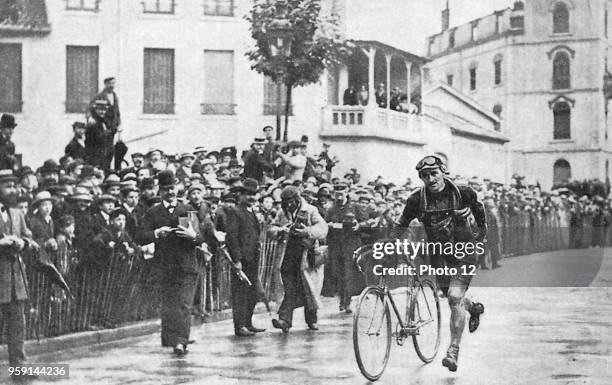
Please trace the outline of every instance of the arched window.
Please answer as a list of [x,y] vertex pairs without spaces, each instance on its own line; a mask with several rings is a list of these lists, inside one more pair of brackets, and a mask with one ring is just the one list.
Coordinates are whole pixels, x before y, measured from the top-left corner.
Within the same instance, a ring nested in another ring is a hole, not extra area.
[[555,54],[553,62],[553,89],[567,89],[571,88],[570,63],[570,58],[567,52],[563,51],[560,51]]
[[500,55],[496,55],[493,62],[494,62],[494,84],[499,86],[502,82],[502,56]]
[[569,22],[569,16],[570,18],[569,10],[566,4],[562,2],[558,2],[554,7],[553,12],[553,33],[570,33]]
[[568,161],[564,159],[559,159],[554,163],[553,170],[553,185],[556,185],[569,182],[571,178],[571,167]]
[[554,119],[554,126],[553,139],[571,139],[571,110],[569,104],[566,102],[559,102],[554,105],[553,109]]

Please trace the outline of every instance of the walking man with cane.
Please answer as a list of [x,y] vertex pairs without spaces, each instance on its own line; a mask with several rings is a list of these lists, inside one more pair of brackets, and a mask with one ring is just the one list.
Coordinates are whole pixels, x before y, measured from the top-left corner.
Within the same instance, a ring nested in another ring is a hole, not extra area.
[[17,195],[16,179],[11,170],[0,170],[0,316],[5,320],[8,330],[8,350],[10,366],[20,366],[25,363],[26,359],[24,347],[25,331],[25,323],[24,304],[28,297],[28,286],[23,263],[20,253],[25,249],[38,250],[38,245],[30,239],[31,233],[26,224],[24,215],[20,210],[11,208],[15,202]]

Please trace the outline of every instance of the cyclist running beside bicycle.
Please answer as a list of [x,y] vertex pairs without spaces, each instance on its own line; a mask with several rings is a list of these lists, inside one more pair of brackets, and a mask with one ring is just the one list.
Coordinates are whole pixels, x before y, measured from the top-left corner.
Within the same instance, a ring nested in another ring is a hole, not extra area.
[[[413,219],[417,218],[423,224],[429,242],[452,243],[465,242],[483,242],[487,229],[483,204],[478,201],[476,192],[468,186],[457,185],[445,176],[448,172],[443,160],[436,156],[427,156],[417,163],[416,169],[425,186],[415,192],[408,198],[402,214],[396,222],[391,234],[391,238],[400,238]],[[455,267],[459,273],[455,275],[436,275],[438,285],[448,299],[451,312],[450,328],[451,342],[442,364],[451,371],[457,371],[459,347],[466,320],[466,311],[470,314],[469,325],[470,332],[474,332],[479,327],[479,317],[484,311],[484,306],[466,295],[472,275],[462,275],[461,265],[476,265],[477,255],[458,258],[453,255],[437,254],[430,256],[431,265],[437,268]]]

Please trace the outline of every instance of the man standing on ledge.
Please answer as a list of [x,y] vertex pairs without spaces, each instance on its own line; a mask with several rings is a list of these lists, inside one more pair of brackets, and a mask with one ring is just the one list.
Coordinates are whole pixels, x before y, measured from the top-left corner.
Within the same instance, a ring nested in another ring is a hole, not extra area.
[[[402,214],[396,222],[391,234],[391,238],[401,238],[411,221],[416,218],[423,224],[429,242],[444,243],[450,242],[457,243],[482,242],[487,232],[484,207],[477,199],[476,191],[467,186],[458,186],[444,175],[448,173],[445,163],[437,156],[427,156],[417,163],[416,169],[424,185],[421,189],[409,196]],[[474,301],[466,295],[472,276],[459,274],[455,275],[436,276],[438,285],[447,297],[451,311],[450,329],[451,335],[451,342],[442,364],[453,372],[457,370],[459,347],[466,319],[466,311],[470,313],[469,326],[470,332],[474,332],[479,324],[479,317],[484,311],[484,306]],[[458,258],[453,255],[437,254],[430,256],[433,267],[455,267],[460,273],[462,265],[476,265],[476,255]]]

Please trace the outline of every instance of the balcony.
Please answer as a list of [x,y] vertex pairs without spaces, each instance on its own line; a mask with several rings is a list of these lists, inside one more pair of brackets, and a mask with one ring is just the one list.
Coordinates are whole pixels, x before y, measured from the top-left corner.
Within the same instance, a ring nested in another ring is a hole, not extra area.
[[420,115],[404,113],[382,108],[365,106],[326,106],[323,112],[323,124],[322,137],[337,137],[365,138],[401,142],[416,145],[422,145],[426,143],[422,129],[422,119]]

